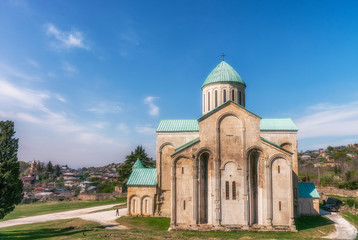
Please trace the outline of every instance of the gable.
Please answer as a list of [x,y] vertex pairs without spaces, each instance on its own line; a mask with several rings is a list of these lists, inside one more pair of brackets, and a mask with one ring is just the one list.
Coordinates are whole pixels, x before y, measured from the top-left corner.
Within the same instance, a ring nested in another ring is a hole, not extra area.
[[298,185],[299,197],[302,198],[320,198],[320,196],[314,184],[310,182],[299,182]]

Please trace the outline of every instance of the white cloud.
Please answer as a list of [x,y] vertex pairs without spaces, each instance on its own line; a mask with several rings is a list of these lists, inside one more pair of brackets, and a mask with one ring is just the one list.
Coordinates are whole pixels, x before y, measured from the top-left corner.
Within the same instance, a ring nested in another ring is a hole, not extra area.
[[158,97],[149,96],[144,99],[144,103],[148,105],[149,107],[149,114],[152,116],[157,116],[159,113],[159,108],[158,106],[154,104],[154,100],[158,98]]
[[62,70],[72,73],[76,73],[77,72],[77,68],[67,62],[64,62],[62,65]]
[[93,107],[88,109],[88,111],[93,112],[97,114],[106,114],[110,113],[114,114],[115,113],[119,113],[122,109],[121,104],[117,102],[99,102],[101,103],[97,103],[96,106]]
[[155,134],[156,129],[151,127],[150,125],[138,125],[140,126],[136,126],[135,129],[138,133],[147,134]]
[[32,59],[27,59],[28,64],[36,68],[39,68],[40,67],[39,63]]
[[300,139],[310,138],[317,137],[340,136],[349,136],[358,135],[358,102],[352,102],[344,104],[319,104],[309,107],[309,110],[313,112],[296,120],[296,123],[299,129],[298,135]]
[[32,76],[28,74],[26,74],[20,71],[19,70],[9,66],[3,63],[0,63],[0,67],[1,73],[3,76],[4,74],[17,77],[22,79],[29,80],[40,80],[40,78],[36,76]]
[[46,31],[48,35],[53,37],[58,41],[55,44],[56,47],[69,48],[80,48],[89,49],[89,47],[84,44],[84,40],[83,35],[81,32],[77,31],[72,31],[68,32],[62,31],[57,28],[52,24],[47,24],[47,28]]

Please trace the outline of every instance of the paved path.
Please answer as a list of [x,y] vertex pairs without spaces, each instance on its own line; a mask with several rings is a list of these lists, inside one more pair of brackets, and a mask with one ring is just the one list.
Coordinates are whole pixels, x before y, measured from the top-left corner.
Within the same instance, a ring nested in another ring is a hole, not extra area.
[[333,213],[320,209],[320,214],[325,216],[334,222],[335,227],[337,231],[323,238],[334,239],[356,239],[357,235],[357,230],[353,225],[343,218],[340,214],[332,212]]
[[115,206],[126,204],[122,203],[120,204],[116,204],[106,205],[95,207],[85,208],[81,209],[62,212],[48,214],[21,218],[0,222],[0,228],[10,227],[18,225],[35,223],[51,221],[56,220],[77,218],[81,218],[87,220],[95,221],[99,223],[107,228],[116,229],[124,229],[120,226],[114,220],[126,214],[127,208],[119,209],[119,216],[116,216],[116,211],[112,209],[112,210],[94,213],[93,212],[100,210],[109,209]]

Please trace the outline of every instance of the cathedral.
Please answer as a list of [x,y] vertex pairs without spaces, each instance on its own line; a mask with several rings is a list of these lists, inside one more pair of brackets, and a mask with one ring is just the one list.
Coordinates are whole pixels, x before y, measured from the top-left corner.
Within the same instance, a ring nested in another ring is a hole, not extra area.
[[202,84],[202,116],[197,119],[173,120],[161,120],[157,129],[157,154],[156,169],[145,168],[138,159],[127,182],[128,190],[128,215],[166,216],[171,218],[170,228],[174,230],[195,230],[280,231],[295,231],[294,218],[298,213],[298,190],[297,127],[290,118],[262,118],[246,108],[245,94],[246,84],[234,68],[223,60],[215,67]]

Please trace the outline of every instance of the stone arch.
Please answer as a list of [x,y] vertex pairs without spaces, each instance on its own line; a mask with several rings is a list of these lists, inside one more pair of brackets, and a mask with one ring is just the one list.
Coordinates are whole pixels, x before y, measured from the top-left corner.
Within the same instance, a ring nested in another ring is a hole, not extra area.
[[230,111],[225,113],[224,113],[220,115],[216,121],[216,128],[219,132],[221,122],[227,117],[229,116],[233,116],[237,118],[241,123],[244,129],[245,129],[245,121],[240,118],[239,117],[235,112]]
[[268,209],[270,209],[269,213],[271,216],[272,225],[291,225],[293,220],[293,202],[292,169],[291,162],[286,158],[288,157],[281,154],[275,154],[270,158],[269,163],[269,191],[270,195],[268,200],[269,204]]
[[175,146],[173,143],[169,142],[164,142],[159,148],[159,157],[157,165],[157,175],[158,185],[161,189],[162,190],[166,191],[170,190],[170,178],[171,154],[174,153]]
[[269,158],[267,167],[273,168],[272,167],[272,165],[273,161],[279,158],[281,158],[287,161],[288,165],[291,166],[291,161],[287,159],[287,155],[281,154],[282,153],[279,153],[275,154]]
[[140,200],[139,196],[135,195],[131,195],[129,200],[129,204],[128,208],[129,208],[130,215],[141,215],[141,198]]
[[224,170],[226,165],[229,163],[233,163],[237,166],[237,170],[240,170],[241,169],[239,165],[233,160],[226,160],[222,162],[220,168],[220,170]]
[[183,155],[180,155],[173,160],[172,169],[172,224],[181,224],[191,222],[193,221],[193,201],[193,172],[194,174],[193,166],[193,162],[190,158]]
[[153,200],[150,196],[146,195],[145,195],[141,197],[141,209],[142,215],[152,215],[153,213]]
[[292,143],[288,142],[282,142],[284,143],[280,144],[281,147],[291,152],[292,152],[293,148],[292,150]]

